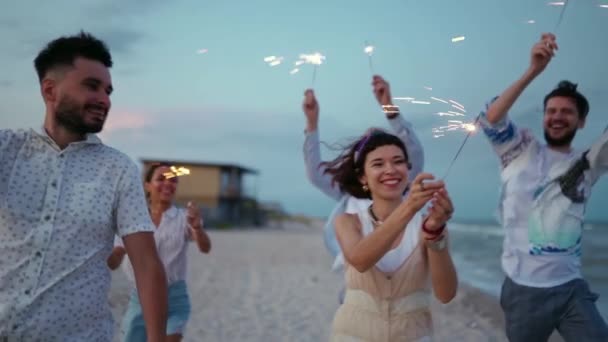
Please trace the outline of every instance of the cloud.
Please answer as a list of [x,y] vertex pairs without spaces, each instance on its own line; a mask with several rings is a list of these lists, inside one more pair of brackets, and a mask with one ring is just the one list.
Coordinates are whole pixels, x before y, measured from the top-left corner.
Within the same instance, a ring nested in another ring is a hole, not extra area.
[[103,140],[122,140],[126,139],[132,141],[145,139],[145,134],[147,129],[155,125],[156,121],[141,111],[123,110],[113,110],[109,115],[103,130],[99,135]]

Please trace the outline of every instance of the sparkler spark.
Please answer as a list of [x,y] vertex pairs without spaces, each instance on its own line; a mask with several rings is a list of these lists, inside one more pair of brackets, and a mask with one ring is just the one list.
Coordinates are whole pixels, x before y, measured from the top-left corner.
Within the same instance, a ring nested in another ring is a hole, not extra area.
[[427,105],[431,103],[428,101],[421,101],[417,100],[413,100],[411,101],[410,102],[410,103],[415,104],[423,104]]
[[466,113],[466,110],[462,107],[456,106],[458,105],[452,105],[452,107],[461,111],[465,113]]
[[451,39],[452,42],[456,42],[463,41],[465,40],[465,36],[457,36],[459,37],[455,37]]
[[281,57],[273,56],[267,56],[269,57],[265,57],[264,60],[269,66],[273,67],[279,65],[283,62],[284,58],[285,57],[279,56]]
[[299,72],[299,68],[295,68],[291,70],[290,73],[291,74],[293,75],[294,74],[298,72]]
[[424,86],[425,89],[431,91],[432,91],[432,87]]
[[274,60],[268,64],[271,66],[276,66],[281,64],[282,62],[282,58]]
[[369,67],[371,73],[374,74],[373,67],[372,59],[372,55],[375,49],[375,47],[371,45],[366,41],[365,43],[364,52],[368,55],[368,59]]
[[321,65],[326,58],[326,57],[318,52],[316,52],[312,54],[300,54],[299,58],[303,63],[317,65]]
[[163,173],[163,176],[167,179],[168,179],[185,175],[189,175],[190,174],[190,170],[184,167],[181,167],[171,166],[169,172],[167,172]]
[[197,49],[197,54],[204,54],[208,52],[208,49],[199,49],[198,51]]
[[534,24],[535,22],[535,20],[528,20],[527,23],[530,24]]
[[564,6],[565,4],[565,2],[563,1],[557,1],[553,2],[549,2],[548,5],[553,6]]
[[410,101],[414,100],[416,98],[410,97],[394,97],[393,99],[395,100]]
[[463,108],[465,107],[461,104],[455,101],[450,99],[449,102],[459,107]]
[[445,100],[439,98],[433,97],[429,97],[433,100],[447,104],[449,103]]
[[462,127],[467,131],[471,132],[475,132],[476,130],[476,126],[474,124],[466,123],[468,124],[463,124],[463,126]]

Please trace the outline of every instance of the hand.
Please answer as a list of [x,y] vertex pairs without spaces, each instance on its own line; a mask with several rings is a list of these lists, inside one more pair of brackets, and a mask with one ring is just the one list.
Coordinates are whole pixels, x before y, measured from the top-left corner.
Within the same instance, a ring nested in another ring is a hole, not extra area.
[[302,107],[307,119],[307,126],[306,130],[310,132],[317,129],[319,113],[319,106],[314,93],[313,89],[307,89],[304,94],[304,99]]
[[202,220],[200,214],[200,210],[197,205],[192,202],[188,202],[187,207],[187,219],[188,227],[192,236],[197,233],[201,231],[202,227]]
[[113,250],[113,252],[120,256],[120,257],[124,257],[125,254],[126,256],[126,251],[124,247],[122,246],[115,246]]
[[410,191],[406,199],[407,206],[415,212],[419,211],[425,206],[427,202],[433,198],[434,194],[444,188],[444,181],[435,181],[431,182],[423,183],[424,180],[433,180],[434,176],[428,173],[420,173],[413,181],[410,187]]
[[[433,195],[433,197],[430,208],[429,208],[425,222],[425,228],[431,231],[434,231],[439,229],[446,224],[449,219],[450,219],[454,209],[453,205],[446,189],[442,188]],[[431,239],[434,237],[423,231],[424,239]]]
[[387,106],[392,105],[392,99],[390,91],[390,87],[389,83],[384,80],[381,76],[375,75],[372,81],[373,91],[376,98],[378,102],[381,106]]
[[554,55],[554,51],[559,49],[556,43],[556,36],[550,33],[543,33],[540,41],[534,45],[531,51],[530,70],[534,75],[540,74],[546,67]]

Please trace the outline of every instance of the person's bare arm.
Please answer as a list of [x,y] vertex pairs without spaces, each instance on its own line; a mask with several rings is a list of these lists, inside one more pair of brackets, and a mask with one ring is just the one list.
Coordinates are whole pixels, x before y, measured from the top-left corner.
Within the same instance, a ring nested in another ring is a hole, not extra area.
[[126,251],[132,265],[137,289],[145,323],[148,341],[153,341],[157,342],[164,341],[166,334],[166,329],[168,305],[167,278],[166,277],[164,267],[158,255],[154,238],[152,232],[139,232],[124,236],[123,241]]
[[[435,295],[438,300],[443,303],[448,303],[455,297],[458,286],[458,280],[456,270],[447,245],[447,229],[445,226],[450,218],[454,210],[450,197],[445,189],[441,189],[435,195],[431,203],[429,214],[423,224],[426,229],[432,232],[444,227],[443,233],[438,237],[423,231],[422,235],[427,247],[427,252],[432,284]],[[446,247],[440,250],[433,248],[432,241],[438,239],[445,239]]]
[[546,33],[542,35],[540,41],[533,46],[531,54],[530,66],[523,75],[500,95],[492,104],[488,109],[486,116],[487,121],[491,124],[496,124],[505,118],[509,110],[525,89],[546,67],[549,63],[554,54],[554,50],[558,49],[554,34]]
[[126,250],[121,246],[115,246],[112,251],[110,256],[108,257],[107,262],[108,267],[112,270],[114,270],[118,268],[122,262],[126,253]]
[[193,240],[197,245],[199,251],[206,254],[210,252],[211,248],[211,241],[208,235],[203,228],[203,221],[200,215],[200,210],[196,204],[189,202],[187,206],[187,212],[188,234],[189,238]]
[[367,236],[363,236],[359,228],[359,224],[354,216],[347,214],[343,214],[336,219],[336,234],[346,261],[360,272],[364,272],[372,267],[390,250],[391,246],[413,217],[432,197],[434,193],[443,187],[443,182],[426,183],[423,190],[415,185],[419,185],[423,179],[431,179],[431,176],[427,174],[420,174],[413,182],[413,187],[408,196],[386,219],[386,220]]

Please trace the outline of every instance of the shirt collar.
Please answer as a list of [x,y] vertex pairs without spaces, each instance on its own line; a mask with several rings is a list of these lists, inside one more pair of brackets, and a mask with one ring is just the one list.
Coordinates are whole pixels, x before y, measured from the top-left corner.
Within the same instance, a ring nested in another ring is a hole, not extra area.
[[[89,133],[85,135],[85,139],[81,141],[70,143],[70,145],[75,144],[101,144],[102,142],[97,135]],[[49,136],[46,130],[43,125],[41,126],[40,126],[38,130],[36,130],[32,129],[33,132],[37,134],[37,135],[48,143],[52,145],[57,146],[56,142]]]
[[172,219],[176,217],[178,212],[178,209],[173,205],[163,213],[163,217],[165,217],[165,215],[168,219]]

